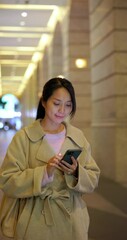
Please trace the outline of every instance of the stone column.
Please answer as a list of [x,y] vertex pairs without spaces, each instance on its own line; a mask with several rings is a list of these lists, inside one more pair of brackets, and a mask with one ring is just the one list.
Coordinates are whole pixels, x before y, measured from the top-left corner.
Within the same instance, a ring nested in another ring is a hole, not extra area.
[[34,121],[36,116],[36,112],[38,103],[38,99],[37,84],[37,72],[36,70],[28,82],[24,92],[20,100],[21,104],[22,120],[23,126],[25,126]]
[[101,169],[102,175],[122,183],[127,182],[127,23],[127,1],[115,0],[117,1],[109,0],[90,0],[89,10],[90,8],[90,28],[91,36],[90,34],[91,44],[91,61],[92,95],[93,117],[92,121],[93,133],[93,148],[96,159]]
[[52,72],[51,77],[55,77],[61,75],[63,75],[63,43],[62,38],[61,25],[59,21],[56,25],[53,37],[52,44]]
[[[90,69],[89,65],[90,59],[90,51],[89,28],[89,16],[88,1],[84,0],[72,0],[70,5],[70,9],[68,10],[66,18],[63,22],[63,29],[62,27],[63,32],[64,60],[64,74],[73,84],[76,92],[77,106],[77,111],[73,121],[74,125],[82,129],[89,141],[91,138],[91,92]],[[75,62],[79,58],[85,58],[87,62],[87,67],[81,69],[76,67]]]

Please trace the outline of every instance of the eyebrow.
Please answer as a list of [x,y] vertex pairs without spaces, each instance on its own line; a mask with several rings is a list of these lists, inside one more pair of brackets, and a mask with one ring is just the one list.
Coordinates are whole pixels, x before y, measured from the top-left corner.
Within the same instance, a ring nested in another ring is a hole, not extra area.
[[[62,100],[55,98],[52,99],[56,100],[60,102]],[[65,101],[68,102],[72,102],[72,100],[67,100],[69,101]]]

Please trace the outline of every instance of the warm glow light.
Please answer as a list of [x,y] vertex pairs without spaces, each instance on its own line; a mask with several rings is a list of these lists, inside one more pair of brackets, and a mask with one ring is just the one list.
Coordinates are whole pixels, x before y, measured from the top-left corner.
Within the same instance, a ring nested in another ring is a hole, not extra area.
[[62,75],[58,75],[59,78],[64,78],[64,76]]
[[58,16],[59,16],[59,9],[56,7],[53,12],[48,22],[47,26],[51,29],[53,30],[56,24]]
[[32,62],[37,63],[40,59],[41,61],[42,56],[43,55],[39,52],[38,52],[34,53],[34,54],[32,58]]
[[24,77],[25,79],[29,79],[31,76],[36,67],[37,66],[33,63],[30,63],[25,73]]
[[82,58],[78,58],[80,59],[76,59],[75,64],[77,68],[86,68],[87,66],[87,60]]
[[31,10],[52,10],[57,7],[55,6],[57,5],[47,5],[43,4],[45,5],[33,4],[0,4],[0,8],[3,9],[16,9],[23,10],[25,11],[26,9]]
[[41,39],[40,39],[38,47],[43,47],[44,48],[48,41],[48,35],[46,34],[42,34]]

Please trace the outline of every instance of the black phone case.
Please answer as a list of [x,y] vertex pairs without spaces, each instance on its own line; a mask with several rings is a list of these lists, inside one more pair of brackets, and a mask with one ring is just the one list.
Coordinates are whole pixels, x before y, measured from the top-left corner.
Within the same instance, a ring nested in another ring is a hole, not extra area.
[[69,151],[68,149],[64,155],[62,160],[66,161],[67,163],[72,164],[71,156],[73,156],[76,160],[82,151],[81,149],[69,149]]

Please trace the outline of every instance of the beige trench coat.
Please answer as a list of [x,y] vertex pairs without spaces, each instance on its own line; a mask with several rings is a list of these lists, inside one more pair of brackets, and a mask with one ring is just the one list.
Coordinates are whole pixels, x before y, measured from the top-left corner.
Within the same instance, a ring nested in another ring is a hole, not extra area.
[[[85,193],[90,193],[97,187],[100,171],[91,155],[90,146],[83,134],[80,130],[69,124],[66,124],[67,133],[65,141],[62,146],[61,153],[64,154],[67,149],[82,148],[83,150],[78,160],[78,178],[76,178],[72,175],[63,174],[62,170],[56,169],[55,172],[53,182],[49,183],[45,187],[41,187],[41,184],[45,168],[48,161],[55,153],[44,139],[44,133],[39,120],[37,120],[29,126],[22,129],[16,133],[9,147],[4,161],[0,171],[0,187],[4,193],[4,198],[1,207],[0,215],[2,232],[6,236],[19,240],[73,240],[88,240],[89,217],[85,201],[82,197]],[[6,221],[4,218],[2,208],[7,214]]]

